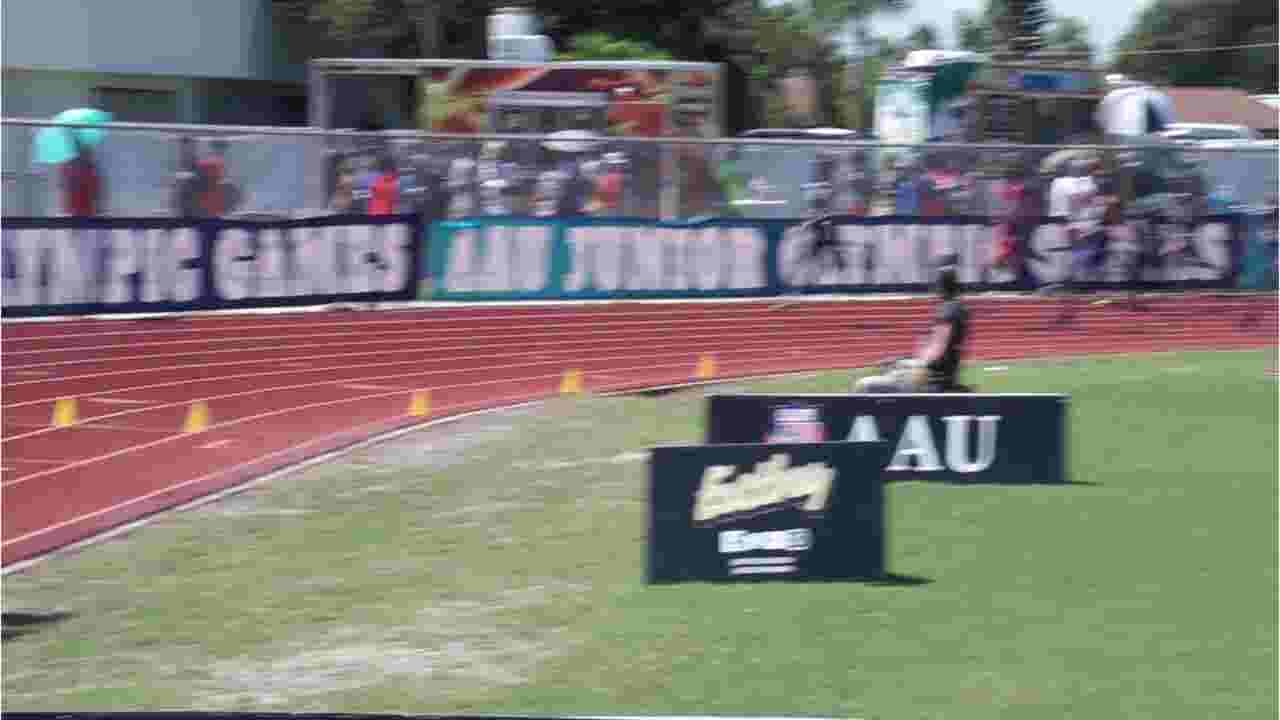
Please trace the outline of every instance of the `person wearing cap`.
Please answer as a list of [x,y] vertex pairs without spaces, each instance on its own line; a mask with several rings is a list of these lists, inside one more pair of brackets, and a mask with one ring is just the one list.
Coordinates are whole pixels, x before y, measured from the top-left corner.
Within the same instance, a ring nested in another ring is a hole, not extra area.
[[961,359],[969,334],[969,308],[959,297],[961,291],[954,256],[944,260],[936,275],[936,287],[943,302],[935,312],[930,332],[915,357],[894,361],[888,373],[881,375],[863,378],[855,382],[854,391],[861,393],[921,393],[970,392],[969,388],[957,382]]

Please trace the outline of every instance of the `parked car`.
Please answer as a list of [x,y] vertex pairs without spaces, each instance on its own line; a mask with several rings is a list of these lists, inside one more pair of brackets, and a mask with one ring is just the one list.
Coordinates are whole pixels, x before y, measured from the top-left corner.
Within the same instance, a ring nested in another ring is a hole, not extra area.
[[1167,139],[1179,142],[1196,143],[1208,141],[1227,141],[1231,140],[1250,141],[1262,140],[1262,136],[1257,132],[1245,126],[1228,124],[1194,123],[1172,123],[1165,129],[1157,134]]

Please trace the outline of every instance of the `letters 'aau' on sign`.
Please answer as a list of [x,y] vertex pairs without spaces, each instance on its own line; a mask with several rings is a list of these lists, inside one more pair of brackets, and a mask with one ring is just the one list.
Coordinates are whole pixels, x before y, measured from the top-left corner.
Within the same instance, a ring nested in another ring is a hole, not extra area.
[[795,418],[805,418],[806,437],[817,441],[886,442],[891,450],[884,467],[885,479],[934,479],[960,483],[1009,484],[1057,484],[1067,482],[1066,435],[1068,396],[1047,394],[757,395],[748,394],[712,395],[708,400],[707,443],[757,443],[769,438],[794,437]]
[[652,449],[650,464],[650,509],[648,582],[850,579],[872,579],[885,573],[884,506],[882,469],[889,450],[886,443],[812,443],[808,444],[754,444],[703,446],[665,446]]

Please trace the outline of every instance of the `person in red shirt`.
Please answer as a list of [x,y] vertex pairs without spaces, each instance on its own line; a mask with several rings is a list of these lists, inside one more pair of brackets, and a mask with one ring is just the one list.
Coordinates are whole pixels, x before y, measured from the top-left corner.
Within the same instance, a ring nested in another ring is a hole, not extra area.
[[72,137],[77,150],[77,155],[61,165],[61,175],[63,195],[63,209],[66,214],[75,217],[91,217],[100,214],[102,210],[102,185],[91,149],[78,141],[73,132]]
[[211,144],[212,153],[204,158],[197,161],[197,168],[201,183],[199,206],[205,217],[220,217],[228,211],[228,207],[225,178],[226,174],[225,159],[226,141],[219,139]]
[[389,155],[382,155],[379,161],[379,174],[375,179],[370,188],[370,195],[368,203],[368,215],[386,215],[395,213],[399,203],[399,180],[394,161]]

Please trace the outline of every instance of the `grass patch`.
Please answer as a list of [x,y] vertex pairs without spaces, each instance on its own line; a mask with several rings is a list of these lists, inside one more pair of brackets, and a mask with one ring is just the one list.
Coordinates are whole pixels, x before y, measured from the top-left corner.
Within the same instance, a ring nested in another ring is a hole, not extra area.
[[[889,487],[889,570],[928,583],[643,586],[647,446],[701,439],[706,388],[650,397],[581,398],[439,426],[298,473],[4,579],[5,610],[68,613],[4,641],[4,710],[212,709],[368,712],[786,714],[873,718],[1274,717],[1276,708],[1277,422],[1274,351],[1182,354],[977,365],[968,378],[985,390],[1071,393],[1070,464],[1073,477],[1095,485],[1006,487],[901,482]],[[847,372],[743,384],[756,392],[843,392],[850,382]]]

